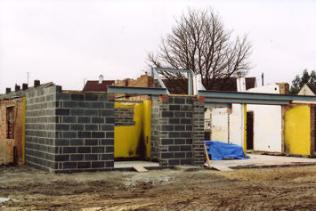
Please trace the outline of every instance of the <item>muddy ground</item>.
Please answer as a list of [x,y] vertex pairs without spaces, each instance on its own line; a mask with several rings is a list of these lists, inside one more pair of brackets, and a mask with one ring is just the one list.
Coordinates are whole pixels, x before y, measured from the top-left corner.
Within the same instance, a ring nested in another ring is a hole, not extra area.
[[316,166],[305,166],[303,167],[295,167],[260,169],[246,169],[229,172],[221,172],[201,169],[196,171],[181,170],[154,170],[143,173],[114,171],[110,172],[100,172],[65,174],[53,174],[30,168],[0,167],[0,197],[10,197],[10,201],[0,205],[0,210],[124,210],[252,210],[316,210]]

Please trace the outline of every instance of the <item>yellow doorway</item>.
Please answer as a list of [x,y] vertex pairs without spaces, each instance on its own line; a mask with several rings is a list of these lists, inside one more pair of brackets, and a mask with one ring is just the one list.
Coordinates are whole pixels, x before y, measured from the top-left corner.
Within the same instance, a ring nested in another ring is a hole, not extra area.
[[[129,115],[131,115],[132,120],[125,124],[116,125],[114,129],[114,155],[115,159],[150,159],[151,151],[151,100],[144,100],[139,102],[116,102],[115,107],[116,111],[122,110],[129,111]],[[120,117],[116,116],[116,118],[122,118]]]

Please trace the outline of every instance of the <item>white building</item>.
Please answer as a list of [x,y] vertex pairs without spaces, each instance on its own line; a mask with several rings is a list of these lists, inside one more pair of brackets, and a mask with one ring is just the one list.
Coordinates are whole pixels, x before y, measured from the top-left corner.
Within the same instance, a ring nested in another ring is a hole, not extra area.
[[[233,143],[245,147],[250,150],[273,152],[282,152],[283,150],[282,142],[283,138],[282,126],[282,110],[281,106],[273,105],[251,105],[243,106],[239,104],[232,104],[231,106],[227,105],[213,106],[209,104],[208,109],[209,111],[205,113],[205,118],[209,123],[211,131],[211,135],[210,139],[227,143]],[[253,88],[246,90],[245,87],[245,80],[243,78],[236,80],[238,91],[243,91],[259,93],[268,93],[283,94],[287,88],[285,84],[274,84]]]

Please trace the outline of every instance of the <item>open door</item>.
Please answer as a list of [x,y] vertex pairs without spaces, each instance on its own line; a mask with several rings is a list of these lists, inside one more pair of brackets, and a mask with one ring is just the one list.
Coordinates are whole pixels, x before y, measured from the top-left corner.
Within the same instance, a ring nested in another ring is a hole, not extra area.
[[254,116],[253,112],[247,112],[247,150],[253,150],[254,134],[253,125],[254,127]]

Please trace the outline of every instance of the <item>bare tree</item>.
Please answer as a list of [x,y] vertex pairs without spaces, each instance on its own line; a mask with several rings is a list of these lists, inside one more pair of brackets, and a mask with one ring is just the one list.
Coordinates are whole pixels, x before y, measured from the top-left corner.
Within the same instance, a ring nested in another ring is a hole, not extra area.
[[[190,69],[197,74],[201,74],[203,85],[209,89],[212,89],[214,79],[220,78],[225,79],[235,76],[239,73],[246,73],[249,68],[250,68],[248,60],[250,55],[251,47],[245,35],[243,38],[237,37],[233,42],[231,39],[231,32],[225,31],[223,24],[218,15],[213,12],[210,8],[209,10],[190,10],[178,20],[177,19],[176,24],[171,33],[166,36],[162,41],[159,52],[156,54],[150,53],[148,56],[149,65],[156,67],[167,67],[185,69]],[[168,78],[181,77],[181,75],[172,74],[165,72],[164,75]]]

